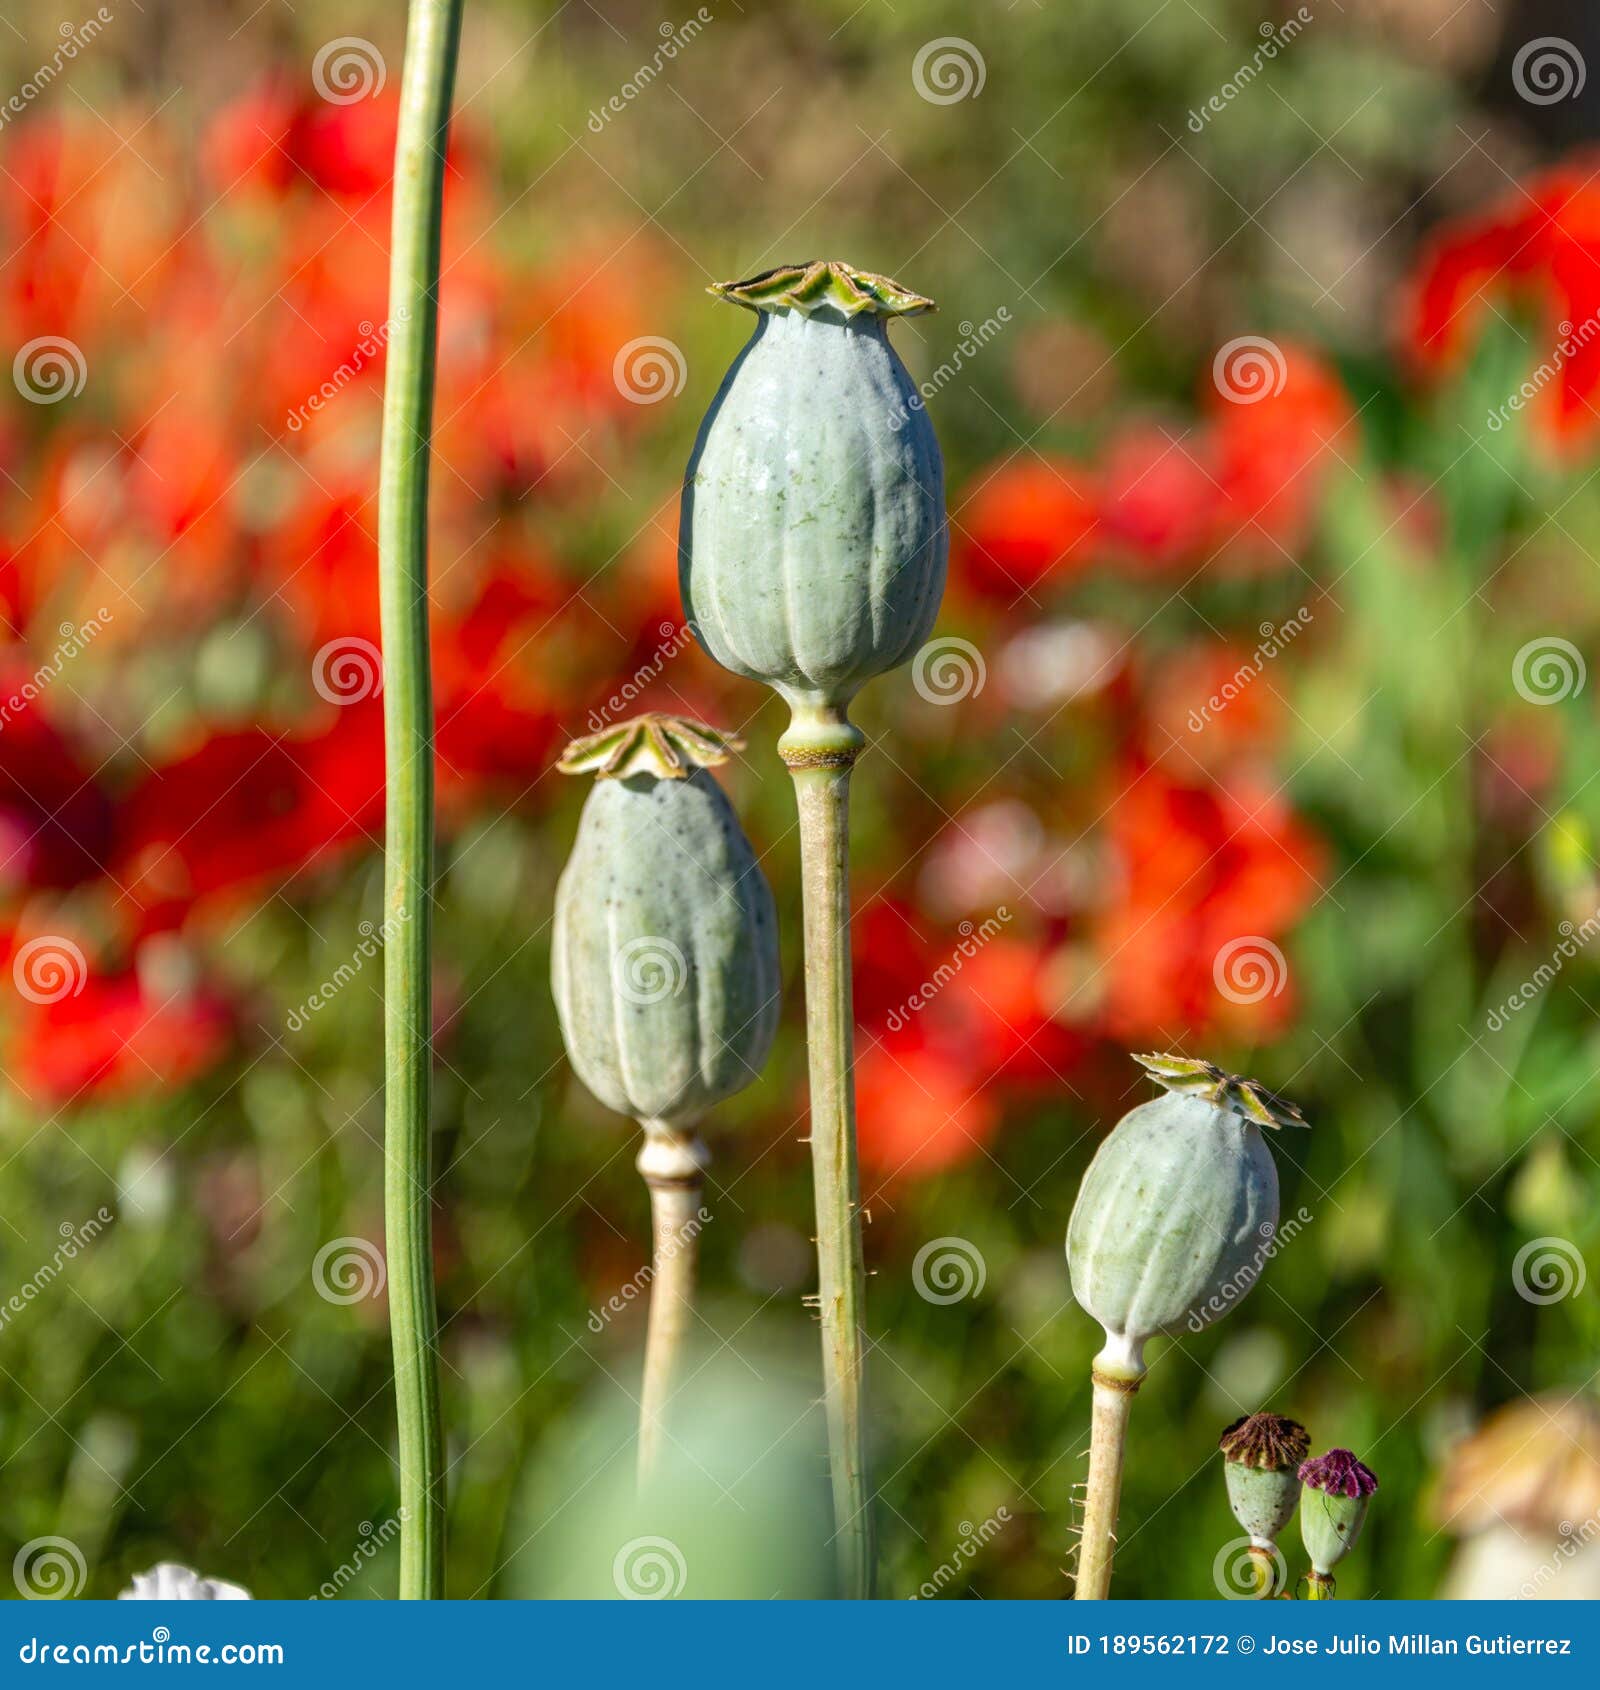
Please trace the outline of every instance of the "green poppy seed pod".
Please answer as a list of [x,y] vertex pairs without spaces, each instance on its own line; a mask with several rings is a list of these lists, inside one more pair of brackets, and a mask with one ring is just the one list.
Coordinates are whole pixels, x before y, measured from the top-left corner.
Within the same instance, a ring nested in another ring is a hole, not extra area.
[[1347,1555],[1359,1536],[1371,1496],[1379,1486],[1376,1476],[1347,1449],[1335,1449],[1302,1464],[1298,1472],[1305,1490],[1301,1512],[1302,1539],[1312,1566],[1311,1584],[1314,1593],[1331,1594],[1333,1568]]
[[886,279],[833,261],[782,268],[709,290],[757,313],[757,328],[723,381],[700,429],[684,484],[680,528],[680,583],[684,607],[701,643],[724,668],[774,687],[798,710],[842,711],[866,681],[905,662],[929,636],[943,594],[948,544],[941,455],[922,401],[886,335],[888,319],[933,310],[933,303]]
[[1107,1137],[1085,1175],[1068,1227],[1067,1251],[1074,1297],[1106,1329],[1106,1344],[1093,1366],[1107,1378],[1136,1381],[1144,1375],[1143,1349],[1150,1337],[1205,1325],[1246,1293],[1258,1276],[1278,1219],[1278,1179],[1260,1128],[1306,1124],[1298,1109],[1248,1080],[1226,1074],[1210,1063],[1169,1056],[1141,1056],[1137,1058],[1168,1093],[1128,1112]]
[[574,1070],[602,1103],[643,1122],[684,1127],[758,1076],[770,1049],[781,1005],[776,920],[771,891],[723,789],[707,771],[742,743],[707,727],[669,716],[647,715],[572,743],[559,764],[564,773],[592,771],[599,775],[585,803],[574,849],[557,885],[551,976],[561,1030]]
[[1224,1473],[1228,1497],[1234,1516],[1256,1548],[1271,1548],[1293,1515],[1302,1487],[1297,1470],[1309,1451],[1309,1436],[1304,1427],[1289,1418],[1269,1413],[1260,1413],[1239,1419],[1226,1429],[1218,1443],[1224,1457]]

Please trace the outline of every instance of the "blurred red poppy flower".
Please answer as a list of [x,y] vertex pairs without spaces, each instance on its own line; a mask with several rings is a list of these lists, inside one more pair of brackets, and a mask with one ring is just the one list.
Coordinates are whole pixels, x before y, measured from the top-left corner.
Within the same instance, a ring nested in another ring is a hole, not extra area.
[[1183,436],[1144,422],[1126,430],[1113,439],[1100,469],[1099,529],[1110,544],[1133,559],[1152,568],[1165,568],[1198,554],[1214,533],[1222,494],[1210,464],[1210,447],[1202,436]]
[[1095,499],[1089,475],[1081,466],[1060,457],[1042,458],[1029,453],[992,469],[969,490],[963,503],[951,514],[957,579],[980,595],[1008,601],[1019,597],[1053,574],[1074,570],[1088,560],[1088,541],[1095,524]]
[[111,854],[114,820],[113,803],[94,769],[63,732],[50,723],[43,704],[34,695],[37,683],[18,655],[0,662],[0,891],[19,886],[69,887],[97,875]]
[[984,1071],[947,1045],[925,1038],[920,1028],[912,1027],[900,1033],[859,1042],[855,1071],[859,1151],[864,1171],[879,1179],[928,1176],[956,1165],[981,1152],[992,1139],[1001,1121],[999,1108],[987,1091]]
[[271,879],[283,879],[381,828],[384,771],[380,704],[370,698],[339,709],[330,727],[312,737],[282,734],[260,727],[215,734],[186,754],[152,770],[134,786],[124,802],[119,831],[118,876],[148,922],[159,926],[180,918],[188,903]]
[[206,988],[159,991],[132,968],[109,974],[88,973],[77,990],[68,989],[53,1000],[25,1007],[14,1026],[7,1069],[15,1084],[34,1105],[54,1107],[88,1099],[119,1100],[180,1086],[203,1075],[227,1054],[235,1033],[234,1016],[225,1000]]
[[1104,1017],[1109,1032],[1122,1039],[1168,1039],[1220,1027],[1241,1037],[1268,1035],[1286,1024],[1295,1003],[1293,984],[1279,941],[1315,896],[1323,858],[1321,844],[1280,795],[1244,776],[1225,784],[1175,779],[1158,767],[1134,771],[1110,809],[1107,838],[1120,885],[1093,927],[1104,976]]
[[1600,385],[1600,184],[1594,179],[1600,155],[1585,152],[1531,178],[1485,212],[1449,221],[1432,234],[1412,275],[1402,321],[1406,350],[1424,374],[1454,370],[1470,351],[1489,312],[1521,299],[1539,314],[1547,344],[1530,355],[1530,363],[1550,373],[1531,398],[1529,412],[1548,439],[1577,448],[1592,442],[1600,416],[1595,397]]
[[1230,397],[1228,383],[1214,380],[1208,388],[1210,458],[1220,493],[1213,544],[1219,551],[1218,565],[1248,572],[1291,566],[1308,541],[1331,472],[1354,448],[1354,409],[1338,374],[1310,349],[1287,343],[1266,343],[1269,367],[1263,387],[1248,390],[1250,397]]

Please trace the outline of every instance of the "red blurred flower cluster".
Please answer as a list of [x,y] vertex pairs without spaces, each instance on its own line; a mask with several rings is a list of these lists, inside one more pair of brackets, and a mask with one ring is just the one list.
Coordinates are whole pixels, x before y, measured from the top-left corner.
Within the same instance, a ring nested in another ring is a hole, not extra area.
[[1435,232],[1416,270],[1404,319],[1406,351],[1424,373],[1437,374],[1459,368],[1491,315],[1525,307],[1538,321],[1529,387],[1517,396],[1547,440],[1573,449],[1593,443],[1600,414],[1595,399],[1600,380],[1600,153],[1579,154],[1517,185],[1488,212],[1451,221]]
[[[200,1075],[231,1047],[241,1014],[198,962],[214,947],[218,913],[378,837],[383,798],[375,485],[384,350],[394,97],[329,102],[307,87],[272,80],[239,96],[193,138],[145,112],[39,114],[11,126],[0,196],[0,321],[22,399],[0,437],[0,872],[12,975],[1,1016],[9,1076],[40,1106],[169,1085]],[[530,529],[582,519],[607,455],[652,418],[613,372],[619,348],[649,329],[648,253],[624,238],[536,265],[500,257],[484,148],[468,133],[453,145],[447,196],[432,554],[439,783],[447,815],[492,792],[499,803],[527,797],[548,766],[559,729],[601,697],[637,647],[660,639],[632,596],[556,563]]]
[[1011,456],[980,476],[952,512],[954,569],[958,584],[988,600],[1012,601],[1099,567],[1156,572],[1205,568],[1238,574],[1268,571],[1291,564],[1306,543],[1330,463],[1348,446],[1354,413],[1340,380],[1315,352],[1293,344],[1251,339],[1222,348],[1206,382],[1199,425],[1178,430],[1141,419],[1118,427],[1095,462],[1027,449]]

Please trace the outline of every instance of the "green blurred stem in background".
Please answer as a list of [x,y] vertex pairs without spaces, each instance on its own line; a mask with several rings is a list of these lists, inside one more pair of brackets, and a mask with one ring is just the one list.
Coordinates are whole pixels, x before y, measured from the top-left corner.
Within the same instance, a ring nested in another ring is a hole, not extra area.
[[428,610],[427,523],[442,202],[446,145],[461,19],[461,0],[410,0],[395,160],[387,360],[382,426],[379,508],[386,770],[385,912],[391,935],[385,948],[385,1191],[387,1268],[398,1427],[402,1527],[400,1597],[440,1598],[444,1585],[445,1491],[436,1345],[437,1321],[431,1243],[430,1071],[431,1065],[430,957],[433,880],[433,733]]
[[864,738],[841,710],[798,708],[778,747],[794,778],[799,819],[805,952],[805,992],[810,1091],[810,1126],[817,1225],[818,1291],[840,1595],[866,1600],[874,1594],[875,1558],[865,1452],[862,1321],[865,1286],[855,1122],[848,832],[850,774]]

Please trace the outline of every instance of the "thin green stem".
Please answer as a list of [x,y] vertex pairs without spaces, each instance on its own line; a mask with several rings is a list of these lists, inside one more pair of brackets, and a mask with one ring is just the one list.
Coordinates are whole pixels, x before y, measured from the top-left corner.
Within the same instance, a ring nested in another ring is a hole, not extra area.
[[379,486],[379,537],[386,763],[385,960],[385,1201],[389,1307],[394,1358],[401,1496],[400,1597],[439,1598],[444,1590],[445,1510],[443,1449],[436,1349],[437,1323],[431,1244],[430,1082],[431,1078],[430,956],[433,861],[433,726],[428,615],[427,518],[444,164],[462,0],[411,0],[395,156],[388,335]]
[[810,1138],[813,1159],[823,1364],[840,1594],[865,1600],[874,1594],[875,1566],[871,1501],[866,1470],[862,1330],[865,1277],[860,1217],[855,1123],[848,847],[849,776],[863,739],[841,711],[797,709],[779,748],[794,777],[799,818],[805,946],[805,989],[810,1086]]
[[692,1129],[672,1128],[662,1123],[645,1122],[646,1139],[636,1164],[650,1191],[652,1218],[652,1276],[640,1408],[637,1471],[641,1488],[659,1471],[662,1444],[668,1435],[668,1414],[683,1362],[693,1316],[704,1171],[709,1159],[704,1145]]
[[1304,1576],[1306,1587],[1305,1600],[1324,1600],[1335,1599],[1335,1578],[1330,1574],[1323,1574],[1311,1569]]
[[1079,1600],[1108,1598],[1109,1592],[1129,1413],[1138,1382],[1112,1377],[1095,1370],[1092,1376],[1093,1390],[1090,1459],[1074,1596]]

